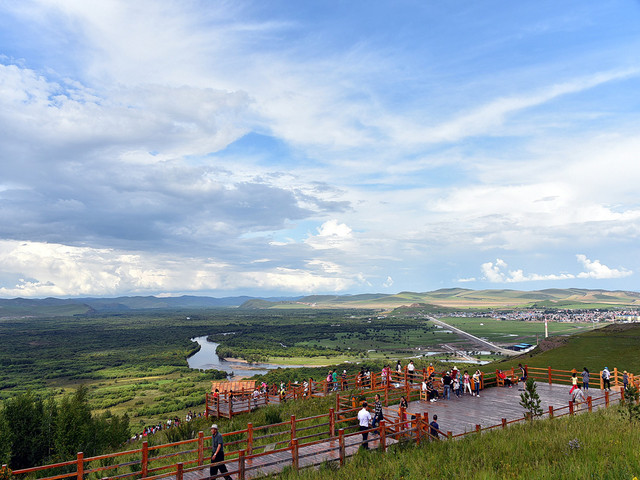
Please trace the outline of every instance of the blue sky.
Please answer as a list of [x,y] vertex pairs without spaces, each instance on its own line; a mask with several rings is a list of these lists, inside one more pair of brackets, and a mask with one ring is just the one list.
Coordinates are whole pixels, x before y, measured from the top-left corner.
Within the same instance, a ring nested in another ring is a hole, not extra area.
[[635,1],[438,2],[434,1],[362,2],[323,2],[0,0],[0,297],[155,295],[199,294],[212,296],[425,291],[448,287],[534,289],[566,287],[638,290],[640,215],[640,3]]

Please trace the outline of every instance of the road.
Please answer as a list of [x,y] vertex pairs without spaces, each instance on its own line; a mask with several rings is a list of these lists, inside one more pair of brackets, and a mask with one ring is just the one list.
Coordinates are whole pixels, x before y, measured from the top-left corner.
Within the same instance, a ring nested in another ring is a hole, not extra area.
[[438,320],[433,317],[428,316],[427,318],[434,323],[450,330],[468,339],[474,343],[481,346],[485,349],[490,351],[494,351],[508,356],[513,356],[521,354],[523,352],[518,352],[500,347],[492,343],[470,334],[440,320]]

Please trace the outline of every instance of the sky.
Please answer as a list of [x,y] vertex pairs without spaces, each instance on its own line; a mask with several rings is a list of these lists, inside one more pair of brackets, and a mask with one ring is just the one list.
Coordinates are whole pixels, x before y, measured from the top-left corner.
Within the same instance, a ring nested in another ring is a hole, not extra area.
[[640,1],[596,0],[508,2],[374,1],[20,0],[0,0],[0,298],[144,295],[275,296],[289,295],[424,292],[442,288],[509,289],[579,288],[638,291],[640,259]]

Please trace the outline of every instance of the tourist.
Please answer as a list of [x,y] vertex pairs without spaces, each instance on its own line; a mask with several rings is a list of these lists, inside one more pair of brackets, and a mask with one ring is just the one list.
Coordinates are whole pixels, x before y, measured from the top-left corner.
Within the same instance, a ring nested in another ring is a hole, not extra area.
[[376,393],[375,397],[374,406],[374,415],[372,421],[372,427],[374,427],[378,426],[380,421],[384,419],[383,414],[383,408],[381,402],[380,395]]
[[346,369],[344,370],[343,371],[341,377],[341,390],[347,390],[348,386],[348,377]]
[[454,380],[459,377],[459,371],[457,368],[457,366],[454,366],[451,372],[451,376]]
[[371,388],[371,373],[369,368],[367,367],[365,370],[364,379],[365,387],[367,388]]
[[365,442],[361,445],[364,449],[368,449],[368,430],[372,422],[372,418],[367,408],[369,406],[365,400],[362,404],[362,409],[358,413],[359,429],[362,433],[362,441]]
[[438,417],[437,414],[433,414],[433,419],[430,423],[430,438],[433,440],[438,440],[439,438],[439,425],[437,422]]
[[442,378],[443,388],[443,399],[449,400],[450,398],[450,393],[452,381],[452,379],[449,371],[448,370]]
[[415,372],[415,366],[413,360],[411,360],[408,365],[407,368],[408,377],[409,383],[413,383]]
[[526,382],[528,375],[528,371],[527,367],[523,367],[521,363],[517,365],[521,371],[521,376],[519,380],[523,382]]
[[335,368],[332,373],[332,379],[333,387],[333,391],[337,391],[338,389],[339,384],[338,383],[338,376],[337,371]]
[[507,387],[512,388],[512,383],[511,379],[507,377],[505,373],[501,370],[498,370],[497,376],[502,382],[504,386],[509,386]]
[[570,390],[570,394],[578,387],[578,383],[577,372],[574,370],[572,374],[571,380],[572,384],[572,388]]
[[[214,476],[218,474],[218,472],[223,473],[228,473],[227,466],[223,463],[217,466],[217,463],[225,461],[224,460],[223,438],[218,429],[217,423],[211,426],[212,434],[212,452],[211,459],[210,476]],[[231,480],[231,476],[226,475],[224,480]]]
[[586,401],[584,394],[581,390],[580,385],[576,384],[575,389],[573,389],[573,392],[571,397],[573,402],[576,409],[576,410],[580,410],[580,405]]
[[402,375],[403,373],[403,368],[400,360],[398,360],[396,366],[396,372],[398,375]]
[[434,368],[432,363],[431,362],[429,366],[427,369],[427,375],[428,377],[432,377],[435,373],[435,368]]
[[606,390],[611,390],[610,385],[610,373],[607,367],[605,366],[603,372],[602,370],[603,389]]
[[333,377],[332,372],[333,371],[329,370],[326,379],[326,391],[327,393],[333,390]]
[[623,389],[626,390],[628,389],[628,384],[629,380],[628,373],[626,370],[623,373]]
[[430,380],[428,380],[427,385],[427,398],[430,402],[434,402],[437,401],[438,395],[437,389],[433,386],[433,382]]
[[586,392],[589,388],[589,384],[590,376],[588,369],[585,366],[582,373],[583,388]]
[[470,377],[467,370],[465,370],[463,376],[463,394],[467,392],[467,390],[469,394],[472,394],[470,382]]
[[474,390],[473,396],[479,397],[479,392],[481,380],[481,374],[479,370],[475,370],[477,371],[473,374]]
[[462,393],[461,390],[460,386],[460,382],[458,378],[454,378],[453,381],[453,387],[454,393],[455,393],[457,398],[459,398]]

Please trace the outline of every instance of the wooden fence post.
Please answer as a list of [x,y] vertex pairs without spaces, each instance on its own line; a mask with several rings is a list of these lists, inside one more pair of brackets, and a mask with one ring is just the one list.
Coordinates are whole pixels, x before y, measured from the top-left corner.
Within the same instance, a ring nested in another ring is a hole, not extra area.
[[479,387],[481,390],[484,389],[484,372],[481,372],[480,375],[480,387]]
[[330,437],[335,437],[335,411],[332,407],[329,410],[329,421],[330,433]]
[[295,415],[291,415],[291,421],[290,419],[291,425],[290,427],[291,431],[291,441],[292,443],[296,436],[296,417]]
[[592,397],[590,396],[587,397],[587,401],[588,411],[591,412],[592,412]]
[[343,466],[345,462],[345,456],[346,458],[345,451],[344,429],[340,428],[338,432],[339,446],[339,454],[340,466]]
[[295,471],[299,470],[298,440],[293,438],[291,447],[292,457],[292,466]]
[[619,385],[618,372],[618,371],[617,367],[614,367],[614,385],[617,386]]
[[389,390],[390,378],[388,378],[386,383],[385,386],[385,407],[388,407],[389,399]]
[[574,403],[573,401],[569,401],[569,414],[572,415],[574,414]]
[[476,433],[479,433],[477,434],[481,433],[481,425],[477,424],[476,425]]
[[176,480],[183,480],[183,464],[182,462],[178,462],[176,466]]
[[141,473],[141,477],[143,478],[147,477],[148,473],[148,443],[147,441],[143,441],[142,446],[142,450]]
[[606,407],[609,407],[609,391],[605,391],[605,403]]
[[604,388],[604,382],[602,376],[602,371],[600,371],[599,380],[600,378],[600,389],[603,390]]
[[251,422],[250,422],[248,423],[247,424],[247,447],[246,449],[248,454],[251,455],[253,452],[253,439],[254,435],[253,426]]
[[204,463],[204,436],[203,431],[199,431],[198,434],[198,466],[202,466]]
[[416,434],[416,445],[420,444],[421,437],[422,423],[422,416],[420,413],[416,413],[415,418],[416,419],[412,421],[416,430],[415,436]]
[[383,453],[387,452],[386,451],[386,434],[385,421],[381,420],[378,427],[379,431],[379,435],[380,447]]
[[245,453],[244,449],[239,451],[238,462],[238,479],[241,480],[245,480]]
[[554,410],[553,406],[550,405],[549,408],[549,418],[552,419],[554,418]]
[[78,452],[77,455],[77,479],[79,480],[83,480],[84,472],[84,456],[83,452]]
[[506,418],[502,418],[501,420],[502,426],[503,429],[507,427],[507,420]]
[[552,371],[551,366],[548,366],[548,382],[550,386],[552,383]]
[[453,436],[451,431],[447,431],[447,439],[451,440]]

